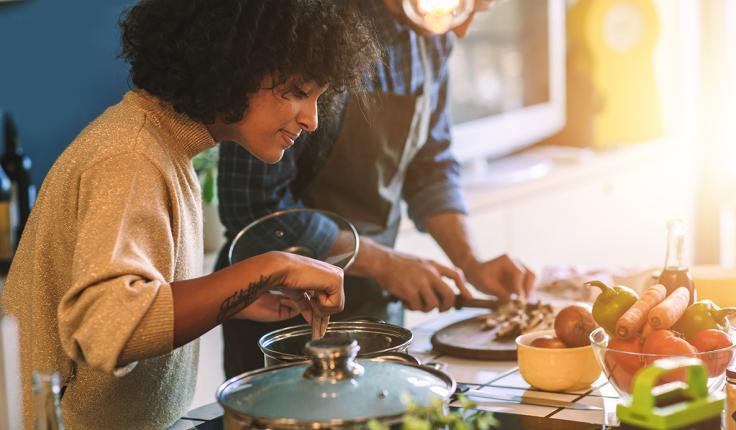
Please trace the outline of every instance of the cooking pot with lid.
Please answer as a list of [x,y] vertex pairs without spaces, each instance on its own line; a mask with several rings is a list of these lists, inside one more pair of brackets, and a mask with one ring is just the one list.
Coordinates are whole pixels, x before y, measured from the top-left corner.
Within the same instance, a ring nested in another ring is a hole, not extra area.
[[455,390],[455,383],[451,377],[439,370],[417,364],[377,358],[369,359],[356,359],[359,348],[357,341],[344,336],[334,335],[308,343],[306,350],[310,360],[274,366],[242,374],[223,383],[217,391],[217,400],[224,409],[223,425],[225,430],[257,429],[262,430],[325,429],[350,429],[362,427],[372,418],[389,425],[400,423],[407,410],[401,397],[408,394],[414,402],[421,406],[429,405],[435,398],[447,403]]
[[[406,328],[380,321],[362,320],[346,321],[330,322],[327,329],[326,335],[340,335],[356,341],[360,347],[359,358],[368,358],[391,352],[403,353],[407,350],[413,338],[412,332]],[[264,355],[264,362],[266,367],[281,364],[302,361],[308,358],[304,347],[310,339],[313,331],[309,325],[298,325],[289,327],[271,332],[263,336],[259,341],[259,346]]]

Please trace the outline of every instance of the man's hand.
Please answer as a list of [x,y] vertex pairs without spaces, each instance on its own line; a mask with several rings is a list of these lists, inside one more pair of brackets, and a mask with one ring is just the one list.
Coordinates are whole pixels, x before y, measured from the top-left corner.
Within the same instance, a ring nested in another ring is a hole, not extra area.
[[462,295],[468,298],[473,297],[465,284],[465,279],[461,270],[455,267],[444,265],[432,260],[420,258],[394,251],[388,251],[383,262],[372,275],[379,283],[381,287],[402,301],[408,309],[427,312],[437,308],[442,311],[446,311],[453,306],[455,299],[455,292],[442,278],[448,278],[455,284]]
[[465,268],[465,273],[468,280],[475,288],[482,292],[495,295],[500,298],[505,298],[514,293],[522,297],[528,297],[532,289],[535,278],[535,274],[520,262],[504,254],[492,260],[481,262],[475,262],[468,264]]

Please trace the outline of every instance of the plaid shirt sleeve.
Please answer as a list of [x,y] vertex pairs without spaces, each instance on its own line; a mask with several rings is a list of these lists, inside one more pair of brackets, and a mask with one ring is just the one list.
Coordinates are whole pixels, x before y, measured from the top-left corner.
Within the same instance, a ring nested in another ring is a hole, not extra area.
[[[286,151],[282,160],[274,165],[270,165],[259,160],[237,144],[232,142],[222,142],[220,146],[220,158],[218,168],[218,193],[220,217],[226,228],[226,235],[230,241],[246,226],[260,217],[279,210],[303,207],[303,204],[291,194],[290,185],[296,175],[294,150]],[[246,245],[251,256],[275,249],[283,249],[296,244],[315,250],[317,258],[323,258],[336,238],[338,231],[336,224],[326,217],[316,214],[300,214],[283,218],[281,222],[269,229],[255,231]],[[278,229],[279,235],[273,234]]]
[[448,61],[451,41],[447,38],[440,39],[434,38],[433,62],[440,67],[435,67],[436,77],[433,89],[432,110],[428,139],[409,165],[402,193],[408,207],[408,214],[420,231],[426,231],[426,219],[434,214],[451,211],[463,213],[468,213],[461,189],[460,180],[460,167],[450,150],[451,137],[450,128],[450,118],[448,106]]

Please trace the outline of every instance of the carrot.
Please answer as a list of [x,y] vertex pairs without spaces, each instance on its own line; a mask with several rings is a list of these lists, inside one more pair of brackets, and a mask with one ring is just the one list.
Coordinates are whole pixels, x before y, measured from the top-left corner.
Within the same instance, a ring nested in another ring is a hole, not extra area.
[[642,341],[646,340],[649,336],[654,330],[649,322],[647,321],[644,325],[642,329],[641,335],[641,339]]
[[690,291],[685,287],[679,287],[669,295],[659,304],[652,309],[649,313],[649,322],[654,329],[668,329],[680,319],[684,313],[688,305],[690,297]]
[[636,335],[646,322],[649,311],[664,300],[667,294],[666,288],[660,284],[656,284],[646,289],[640,297],[617,321],[615,327],[615,332],[617,336],[624,339],[628,339]]

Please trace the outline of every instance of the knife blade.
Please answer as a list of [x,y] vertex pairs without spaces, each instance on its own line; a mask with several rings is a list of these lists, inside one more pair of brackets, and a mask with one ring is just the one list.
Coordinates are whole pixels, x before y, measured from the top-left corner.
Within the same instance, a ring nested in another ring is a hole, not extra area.
[[477,390],[468,390],[464,395],[470,398],[485,399],[494,400],[512,403],[517,403],[531,405],[581,410],[603,411],[603,407],[578,403],[562,401],[524,395],[502,394],[490,393]]

